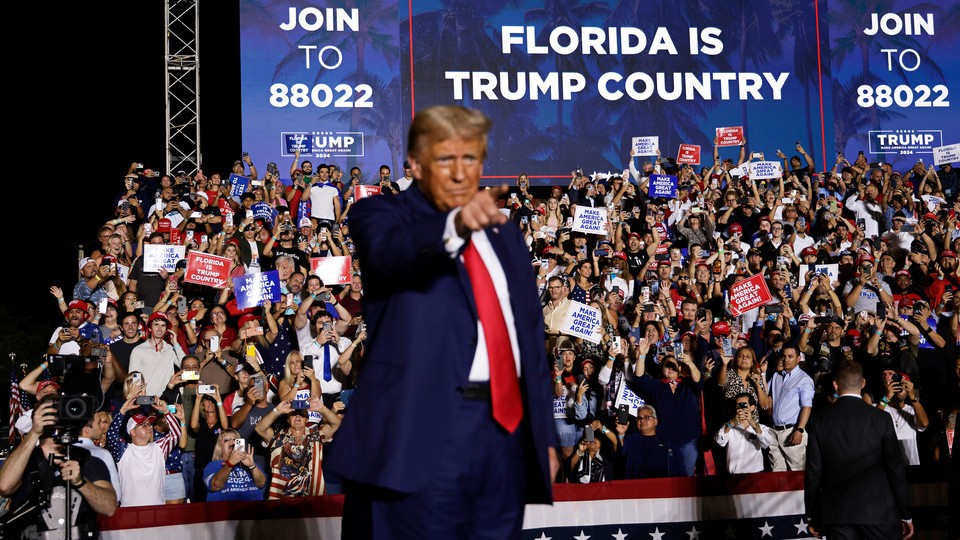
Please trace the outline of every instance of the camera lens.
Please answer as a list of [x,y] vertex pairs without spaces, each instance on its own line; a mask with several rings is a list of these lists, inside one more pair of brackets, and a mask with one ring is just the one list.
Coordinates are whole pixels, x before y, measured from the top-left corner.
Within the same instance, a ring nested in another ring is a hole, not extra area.
[[59,425],[69,426],[84,422],[93,417],[94,410],[92,398],[84,395],[74,395],[70,396],[62,396],[59,401],[57,409],[58,421]]

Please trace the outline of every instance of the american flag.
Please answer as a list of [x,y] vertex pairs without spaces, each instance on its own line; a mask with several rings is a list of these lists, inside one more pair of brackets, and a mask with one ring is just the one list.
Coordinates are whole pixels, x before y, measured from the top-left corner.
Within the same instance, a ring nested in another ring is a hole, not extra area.
[[[745,475],[625,480],[587,484],[554,484],[554,506],[527,504],[521,535],[523,540],[792,540],[812,538],[804,514],[802,471],[749,474]],[[191,513],[160,513],[153,507],[120,508],[112,517],[100,519],[102,540],[124,540],[135,537],[153,540],[165,540],[175,534],[179,540],[203,539],[224,536],[241,536],[240,531],[269,525],[273,537],[279,538],[314,530],[313,537],[340,538],[343,495],[319,497],[294,497],[281,500],[248,502],[238,501],[229,505],[208,504],[201,510],[206,519],[199,521]],[[948,538],[947,530],[951,513],[947,496],[947,470],[936,468],[929,471],[908,471],[908,487],[917,540]]]
[[15,361],[15,357],[11,356],[10,377],[9,419],[9,428],[8,441],[11,448],[15,445],[17,437],[17,431],[15,425],[18,418],[25,412],[29,397],[20,390],[17,377],[18,367]]

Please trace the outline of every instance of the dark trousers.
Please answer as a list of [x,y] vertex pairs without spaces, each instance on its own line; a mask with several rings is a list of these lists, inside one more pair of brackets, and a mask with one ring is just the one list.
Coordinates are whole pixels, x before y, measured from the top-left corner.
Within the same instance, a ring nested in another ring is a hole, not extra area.
[[874,525],[824,525],[822,533],[824,534],[825,540],[902,540],[901,526],[898,522],[894,524]]
[[526,492],[523,451],[520,434],[524,429],[523,424],[512,434],[508,434],[493,422],[489,401],[461,399],[455,425],[436,426],[435,437],[430,440],[418,441],[424,453],[436,456],[436,466],[425,488],[410,494],[344,481],[345,498],[342,525],[342,539],[410,540],[415,539],[478,539],[507,540],[520,538]]

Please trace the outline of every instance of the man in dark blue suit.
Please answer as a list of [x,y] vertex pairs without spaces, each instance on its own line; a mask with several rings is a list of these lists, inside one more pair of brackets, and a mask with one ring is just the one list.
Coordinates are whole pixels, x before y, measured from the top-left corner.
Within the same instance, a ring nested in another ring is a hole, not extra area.
[[812,419],[808,429],[805,475],[805,504],[811,533],[818,537],[824,532],[829,540],[893,540],[908,539],[913,535],[914,529],[908,508],[905,464],[893,423],[887,414],[864,402],[861,396],[864,381],[861,366],[854,361],[845,361],[836,372],[834,386],[840,397]]
[[350,224],[364,279],[363,309],[370,336],[363,364],[346,418],[326,454],[324,466],[345,478],[343,537],[389,539],[520,538],[525,503],[548,503],[552,501],[551,481],[558,469],[549,367],[545,354],[543,319],[528,250],[519,229],[500,212],[496,202],[506,188],[478,191],[491,121],[482,113],[455,105],[425,109],[414,118],[408,139],[408,158],[416,183],[403,193],[362,199],[351,211]]

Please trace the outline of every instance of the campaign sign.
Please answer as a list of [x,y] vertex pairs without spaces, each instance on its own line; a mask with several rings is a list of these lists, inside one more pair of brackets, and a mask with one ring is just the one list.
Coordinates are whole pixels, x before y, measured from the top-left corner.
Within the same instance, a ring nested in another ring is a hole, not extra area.
[[960,143],[936,147],[933,148],[933,154],[934,164],[938,166],[950,163],[954,163],[960,161]]
[[230,174],[229,181],[231,187],[230,194],[232,196],[239,197],[246,191],[250,181],[249,177],[241,176],[237,174]]
[[771,179],[780,178],[782,175],[782,164],[778,161],[755,161],[753,162],[749,162],[749,171],[748,175],[751,180],[764,179]]
[[325,286],[342,285],[346,285],[351,283],[352,275],[352,256],[334,256],[332,257],[315,257],[311,258],[311,273],[318,276],[322,281]]
[[226,216],[228,213],[232,216],[234,212],[232,208],[227,200],[223,198],[219,198],[216,203],[219,209],[222,216]]
[[740,282],[732,286],[729,291],[729,297],[728,302],[732,316],[738,316],[770,301],[772,297],[767,286],[763,274],[757,274],[746,280]]
[[[295,401],[309,402],[311,395],[311,389],[302,389],[296,391],[294,398]],[[308,423],[318,423],[322,421],[322,416],[317,412],[308,410]],[[322,366],[318,366],[314,363],[314,369],[322,372]],[[315,360],[319,359],[322,363],[322,357],[317,357]]]
[[270,203],[263,202],[259,202],[252,205],[251,208],[255,219],[258,218],[264,219],[267,223],[272,224],[275,222],[277,212]]
[[743,126],[735,126],[731,127],[720,127],[716,128],[717,146],[721,147],[732,146],[739,146],[744,144],[743,130]]
[[674,175],[664,175],[654,174],[649,177],[648,193],[650,198],[656,198],[663,197],[672,199],[676,198],[678,189],[678,177]]
[[869,154],[887,154],[912,156],[923,153],[928,154],[933,153],[933,148],[943,146],[943,131],[938,129],[904,129],[888,130],[868,130]]
[[149,272],[156,273],[162,268],[171,272],[175,270],[176,263],[185,258],[185,246],[179,245],[155,244],[145,244],[143,247],[143,272]]
[[233,278],[234,292],[239,310],[260,306],[265,299],[275,303],[282,298],[278,271],[273,270],[268,272],[248,274]]
[[632,137],[632,149],[635,155],[642,156],[655,156],[658,148],[659,148],[659,136],[641,136],[641,137]]
[[601,337],[601,333],[597,331],[601,326],[601,312],[597,309],[585,304],[571,300],[567,314],[559,329],[562,333],[576,337],[582,338],[595,344],[599,344]]
[[124,284],[128,283],[131,267],[120,264],[117,264],[117,273],[120,278]]
[[730,172],[731,176],[738,177],[745,177],[749,178],[750,176],[749,162],[746,162],[737,167],[734,167]]
[[192,250],[187,256],[187,265],[183,280],[184,282],[208,286],[219,289],[225,288],[228,282],[232,261],[228,258]]
[[170,244],[180,245],[184,244],[184,239],[180,229],[174,227],[170,229]]
[[839,264],[820,264],[814,265],[800,264],[799,282],[799,286],[802,287],[806,285],[806,277],[809,271],[812,270],[818,274],[829,275],[831,284],[837,282],[839,278]]
[[378,185],[359,185],[354,187],[354,200],[359,202],[359,200],[367,197],[381,194],[381,187]]
[[645,404],[645,401],[639,396],[629,389],[625,378],[621,380],[616,396],[614,404],[615,408],[618,408],[622,405],[628,405],[630,414],[636,417],[639,407]]
[[579,205],[576,207],[572,231],[601,235],[607,235],[607,207],[591,207]]
[[283,156],[295,156],[299,150],[300,155],[308,155],[312,154],[311,137],[309,133],[299,132],[281,132],[283,143]]
[[700,145],[686,144],[681,144],[678,151],[676,162],[678,164],[699,164],[701,161],[701,149]]

